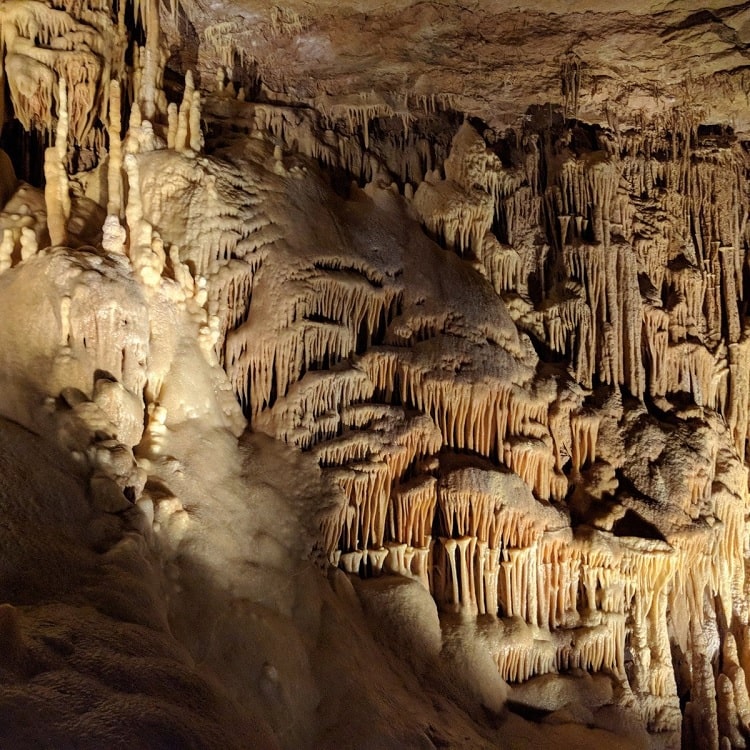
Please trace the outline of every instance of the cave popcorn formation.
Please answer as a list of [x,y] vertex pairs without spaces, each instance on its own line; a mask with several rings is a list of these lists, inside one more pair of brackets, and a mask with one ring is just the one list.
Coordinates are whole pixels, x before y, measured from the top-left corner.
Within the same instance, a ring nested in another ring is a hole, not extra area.
[[[172,635],[209,676],[208,687],[239,712],[260,747],[336,746],[336,699],[323,696],[325,659],[361,670],[378,647],[359,622],[382,616],[397,647],[415,622],[429,666],[419,675],[447,702],[471,738],[460,739],[416,697],[414,711],[452,746],[490,747],[499,736],[469,717],[473,699],[497,711],[501,696],[541,711],[571,679],[593,703],[572,701],[537,737],[596,744],[567,725],[586,724],[619,734],[624,720],[635,745],[742,748],[750,737],[750,618],[747,603],[749,377],[745,295],[750,200],[746,146],[725,131],[711,138],[696,111],[674,108],[628,129],[579,121],[581,66],[567,57],[561,67],[564,116],[550,110],[499,135],[473,117],[455,118],[462,104],[450,93],[269,95],[248,50],[258,35],[280,47],[310,31],[307,20],[289,8],[207,27],[201,33],[201,85],[188,67],[179,94],[167,86],[168,43],[195,10],[192,4],[8,1],[0,5],[3,120],[18,122],[21,156],[44,188],[18,180],[7,156],[0,152],[0,412],[69,455],[97,512],[129,519],[116,534],[141,539],[167,593],[156,632]],[[16,615],[7,595],[8,664],[22,677],[36,632],[34,609]],[[204,583],[216,606],[204,624],[194,628]],[[249,645],[233,665],[222,651],[222,640]],[[324,642],[325,627],[352,631],[339,647]],[[210,747],[228,741],[197,724],[192,730]],[[389,708],[377,705],[374,731],[388,732]],[[400,666],[382,678],[408,693]],[[300,634],[311,618],[320,642],[311,646]],[[414,727],[388,738],[412,746]],[[450,681],[471,685],[468,698],[451,692]],[[354,184],[332,190],[341,172]],[[608,695],[590,698],[605,683]]]

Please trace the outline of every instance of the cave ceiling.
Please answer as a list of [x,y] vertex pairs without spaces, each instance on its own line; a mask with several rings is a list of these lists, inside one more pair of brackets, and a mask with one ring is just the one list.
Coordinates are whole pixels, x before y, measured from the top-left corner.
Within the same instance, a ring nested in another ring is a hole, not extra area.
[[[506,2],[289,2],[270,11],[264,2],[197,3],[190,0],[180,7],[169,43],[184,67],[192,54],[201,68],[209,69],[229,43],[234,46],[232,63],[254,68],[269,97],[285,95],[297,102],[332,106],[352,98],[406,113],[434,100],[478,119],[497,131],[515,126],[541,104],[562,107],[566,114],[594,123],[636,126],[644,119],[679,109],[709,124],[722,123],[743,134],[750,129],[746,96],[750,11],[746,3],[696,2],[529,2],[520,7]],[[196,48],[189,42],[192,34],[207,36],[217,42]]]

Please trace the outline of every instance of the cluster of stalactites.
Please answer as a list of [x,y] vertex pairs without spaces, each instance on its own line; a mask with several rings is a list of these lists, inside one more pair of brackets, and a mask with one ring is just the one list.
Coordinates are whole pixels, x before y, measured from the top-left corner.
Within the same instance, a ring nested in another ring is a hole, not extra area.
[[[742,404],[742,372],[730,353],[741,347],[742,334],[734,275],[734,249],[721,248],[715,243],[702,271],[693,266],[680,266],[659,275],[669,303],[665,309],[659,297],[643,305],[643,340],[647,358],[648,389],[651,394],[660,396],[670,392],[686,392],[691,394],[696,404],[714,409],[725,415]],[[738,405],[730,404],[729,393],[732,388],[739,399]]]
[[444,445],[463,450],[469,450],[499,461],[515,471],[541,499],[563,498],[567,490],[567,479],[557,468],[554,453],[555,438],[549,431],[549,401],[544,397],[531,395],[524,389],[500,378],[490,383],[463,381],[446,376],[442,377],[411,362],[410,358],[399,355],[399,350],[369,350],[359,363],[375,384],[377,392],[392,393],[394,384],[398,384],[401,402],[432,416],[441,433]]
[[[712,273],[711,262],[715,247],[731,250],[732,256],[723,272],[733,277],[739,299],[743,298],[741,264],[748,205],[744,176],[747,156],[737,147],[673,154],[671,159],[644,158],[642,154],[626,155],[622,161],[621,197],[631,200],[629,213],[635,250],[645,240],[649,252],[641,256],[641,261],[651,266],[644,268],[658,291],[662,291],[662,278],[658,275],[666,270],[666,263],[681,255],[701,273]],[[647,214],[636,201],[645,197],[652,208]]]
[[[325,471],[341,486],[348,503],[325,520],[321,533],[332,561],[352,573],[375,575],[386,571],[415,577],[436,592],[431,572],[435,559],[448,560],[442,543],[431,538],[438,498],[435,481],[428,475],[419,475],[401,485],[408,467],[427,461],[445,445],[471,449],[502,461],[540,497],[562,497],[566,491],[562,444],[571,444],[576,470],[596,459],[597,418],[583,412],[557,419],[554,439],[547,429],[548,402],[531,400],[523,389],[498,383],[496,388],[456,384],[445,388],[407,361],[400,361],[398,349],[371,348],[354,369],[344,363],[330,370],[307,372],[270,406],[266,405],[254,419],[255,426],[303,449],[313,449]],[[491,579],[500,569],[499,549],[527,545],[528,540],[518,541],[514,535],[525,523],[523,516],[508,515],[477,521],[483,529],[489,523],[493,530],[459,535],[485,537],[480,555]],[[472,597],[482,612],[497,612],[497,587],[486,581],[483,573]],[[423,412],[422,416],[406,418],[401,408],[368,403],[375,392],[387,401],[395,397]],[[269,351],[259,360],[272,362],[279,357]],[[505,611],[521,615],[509,602]],[[465,545],[460,540],[447,546]]]
[[[364,150],[370,149],[370,140],[369,127],[372,120],[379,118],[390,118],[395,114],[393,109],[390,105],[374,96],[361,95],[356,99],[339,101],[333,100],[326,96],[320,97],[315,100],[315,108],[322,113],[328,125],[327,129],[332,129],[333,124],[340,120],[346,122],[350,133],[361,133]],[[403,130],[407,132],[410,118],[406,112],[403,116]]]
[[[269,408],[264,410],[254,420],[256,427],[265,429],[286,442],[306,450],[323,441],[329,441],[339,435],[343,427],[341,412],[352,404],[368,400],[373,394],[373,385],[365,374],[354,368],[327,371],[311,371],[290,387],[286,395],[280,398]],[[343,462],[353,456],[337,452],[330,443],[323,443],[333,451],[332,456],[339,456]],[[321,459],[324,464],[332,464],[328,457]],[[339,451],[344,449],[339,445]]]
[[[690,151],[696,128],[679,129],[669,141],[648,144],[648,132],[637,143],[623,134],[619,148],[560,157],[547,153],[547,186],[539,184],[539,148],[526,147],[526,171],[507,172],[468,123],[459,130],[446,163],[446,180],[428,176],[415,195],[414,206],[428,230],[462,253],[470,250],[498,294],[528,296],[527,278],[536,273],[545,305],[534,312],[529,326],[555,352],[566,356],[576,381],[589,388],[594,380],[625,386],[634,396],[689,392],[698,404],[722,411],[733,409],[735,423],[746,419],[728,402],[733,382],[742,402],[742,375],[726,349],[736,350],[743,335],[737,300],[743,300],[743,268],[748,198],[743,179],[746,157],[736,148]],[[525,250],[543,228],[566,274],[565,292],[549,289],[542,258],[530,263]]]
[[463,255],[470,252],[480,260],[483,256],[483,244],[495,221],[499,220],[504,230],[508,244],[512,244],[519,228],[538,224],[541,213],[541,200],[527,183],[529,179],[536,180],[527,169],[506,170],[497,156],[488,149],[483,139],[468,122],[464,122],[453,140],[450,154],[444,163],[445,179],[441,180],[439,174],[428,174],[414,195],[414,206],[420,218],[430,232],[451,248]]
[[346,328],[313,321],[300,321],[280,332],[270,331],[256,333],[251,326],[242,327],[231,333],[228,340],[226,361],[231,380],[242,405],[253,417],[274,404],[279,396],[286,396],[291,385],[298,381],[304,372],[325,361],[334,365],[355,351],[356,337]]
[[[525,284],[531,271],[523,247],[541,227],[547,212],[549,239],[564,263],[570,281],[581,284],[580,292],[541,309],[538,327],[548,347],[570,360],[572,377],[587,388],[596,380],[624,386],[635,395],[688,391],[698,403],[727,412],[732,379],[741,387],[742,372],[728,368],[726,350],[716,344],[737,345],[743,335],[736,300],[742,297],[742,252],[747,200],[742,186],[742,159],[726,150],[713,154],[694,153],[689,159],[682,153],[694,135],[674,136],[668,149],[663,144],[629,143],[624,135],[620,147],[548,163],[547,188],[541,185],[537,142],[526,138],[524,169],[507,170],[467,122],[458,132],[445,165],[446,180],[429,173],[414,197],[415,207],[429,230],[462,253],[473,252],[498,293],[528,294]],[[675,241],[683,240],[690,267],[673,266]],[[674,233],[678,226],[697,226],[695,237],[680,237]],[[658,212],[646,212],[642,207],[643,197],[658,204]],[[655,324],[668,300],[668,325]],[[341,165],[341,155],[333,147],[329,161]],[[655,152],[675,150],[670,161]],[[498,232],[505,245],[500,244],[490,229]],[[281,129],[293,122],[284,116]],[[351,171],[361,174],[361,164]]]
[[[671,589],[677,560],[666,544],[631,540],[634,545],[622,545],[605,533],[595,538],[571,537],[570,531],[555,530],[555,516],[534,501],[530,494],[525,496],[501,475],[489,476],[478,470],[462,470],[441,476],[437,491],[442,536],[433,542],[433,592],[441,607],[453,611],[520,619],[527,623],[526,639],[507,638],[493,651],[503,678],[517,682],[541,673],[581,668],[596,672],[604,668],[625,677],[625,640],[629,638],[641,671],[632,677],[635,690],[655,696],[675,695],[668,641],[665,592]],[[683,590],[676,588],[673,595],[679,596]]]
[[340,416],[344,430],[340,437],[319,445],[315,450],[324,469],[342,489],[347,500],[338,517],[331,519],[331,527],[338,530],[333,542],[339,542],[338,551],[333,552],[333,560],[349,572],[377,575],[383,571],[414,577],[429,588],[432,519],[435,505],[435,480],[423,473],[403,486],[400,482],[409,467],[438,452],[441,446],[441,437],[432,420],[424,415],[406,417],[400,409],[361,402],[341,410]]
[[385,331],[395,315],[399,304],[400,292],[396,287],[385,285],[376,288],[361,273],[343,270],[335,273],[315,272],[303,290],[287,297],[285,309],[279,316],[280,331],[256,331],[251,324],[241,326],[232,332],[227,341],[227,367],[238,397],[252,415],[256,416],[278,398],[285,396],[291,386],[307,371],[325,365],[331,366],[355,354],[358,346],[368,346],[379,329]]
[[[348,105],[331,105],[330,99],[310,100],[310,109],[302,110],[298,107],[252,102],[243,106],[245,120],[250,128],[271,136],[278,142],[283,143],[286,150],[313,158],[324,167],[343,170],[361,182],[371,183],[389,173],[399,178],[406,198],[413,198],[414,188],[429,176],[433,179],[450,152],[443,144],[429,140],[410,126],[413,118],[407,109],[394,109],[390,106],[376,107],[364,104],[365,110],[352,108]],[[370,143],[369,126],[365,114],[377,118],[378,123],[385,123],[387,134],[380,133],[377,143]],[[348,127],[337,127],[336,118],[346,123]],[[369,148],[363,144],[366,131]]]
[[609,245],[612,237],[613,224],[620,226],[624,225],[623,207],[619,199],[620,166],[616,160],[601,152],[595,152],[584,158],[563,161],[554,181],[544,195],[552,216],[559,217],[559,246],[565,246],[571,236],[590,236],[595,244]]
[[[367,462],[372,443],[363,435],[345,436],[318,448],[326,465],[350,464],[338,478],[351,502],[342,517],[349,552],[333,558],[351,573],[374,575],[387,571],[420,578],[444,610],[524,620],[529,629],[522,639],[508,638],[493,650],[502,677],[517,682],[537,674],[575,669],[608,670],[625,678],[625,644],[627,638],[634,661],[626,673],[633,691],[657,701],[643,709],[657,713],[658,700],[674,703],[677,695],[669,643],[674,633],[687,649],[686,632],[701,627],[703,594],[719,595],[730,618],[734,598],[744,589],[742,504],[738,499],[744,476],[722,475],[717,493],[715,475],[698,472],[688,480],[691,506],[712,507],[720,522],[699,532],[673,535],[669,543],[617,537],[602,532],[575,538],[552,510],[539,504],[513,473],[441,469],[437,480],[428,474],[417,477],[402,487],[396,484],[388,462]],[[596,462],[600,414],[577,408],[567,419],[574,472]],[[350,407],[362,416],[350,424],[371,429],[373,406]],[[377,535],[383,529],[384,546],[376,547],[379,536],[368,536],[361,520],[366,517]],[[436,451],[441,439],[433,445],[422,444],[421,450]],[[432,537],[437,513],[439,536]],[[719,460],[716,454],[708,460],[712,466]]]
[[[433,518],[424,515],[436,505],[433,482],[421,477],[403,488],[399,485],[409,465],[428,458],[444,445],[475,451],[504,463],[541,498],[563,497],[567,490],[560,445],[572,439],[577,469],[595,459],[597,422],[582,415],[573,418],[572,438],[564,436],[571,423],[563,421],[554,438],[548,428],[548,399],[529,396],[523,388],[499,381],[492,387],[452,380],[443,382],[418,367],[397,348],[370,348],[353,369],[344,362],[330,370],[308,371],[294,381],[293,356],[282,355],[281,346],[294,341],[294,323],[260,349],[256,340],[257,369],[250,371],[254,388],[266,383],[254,420],[255,425],[303,449],[314,449],[323,467],[333,475],[348,499],[348,505],[328,521],[323,533],[335,561],[351,572],[405,571],[426,582],[426,563]],[[354,316],[360,324],[375,325],[394,300],[384,306],[382,289],[370,289],[363,298],[377,299],[369,314],[358,303],[357,284],[337,285],[332,273],[313,312],[319,317],[351,318],[353,309],[363,310]],[[375,392],[387,401],[396,398],[424,413],[418,420],[405,418],[400,408],[367,403]],[[318,323],[322,333],[338,330],[335,326]],[[391,432],[387,445],[382,436],[386,427]],[[274,389],[276,399],[268,403]]]
[[[533,499],[516,488],[504,491],[503,483],[472,482],[474,471],[452,472],[441,478],[438,489],[441,535],[435,546],[435,597],[444,608],[484,614],[498,614],[498,607],[509,616],[517,615],[526,619],[528,613],[518,600],[519,590],[510,590],[507,585],[510,579],[500,581],[501,573],[511,566],[517,550],[530,548],[544,531],[544,516],[537,512]],[[518,503],[520,497],[526,503]]]
[[[582,284],[585,301],[590,310],[591,339],[590,358],[587,368],[581,368],[586,375],[596,373],[601,382],[626,386],[633,395],[640,396],[644,393],[644,374],[641,356],[641,332],[643,315],[634,256],[629,246],[622,242],[612,246],[579,244],[565,246],[563,258],[567,273]],[[580,335],[587,335],[584,329]]]
[[7,3],[0,7],[0,26],[2,33],[0,55],[3,65],[3,77],[7,82],[14,114],[26,130],[36,128],[49,134],[54,131],[58,112],[61,104],[59,100],[60,80],[65,80],[70,94],[70,102],[65,104],[70,116],[70,129],[74,139],[82,140],[92,125],[92,120],[100,111],[101,79],[103,71],[102,60],[112,30],[110,21],[104,23],[101,14],[89,13],[85,23],[66,9],[53,8],[42,2]]
[[471,251],[476,255],[480,254],[484,237],[491,228],[495,211],[495,205],[491,194],[483,190],[473,188],[466,190],[449,181],[432,181],[428,179],[419,186],[414,196],[413,203],[418,214],[429,231],[449,248],[454,249],[462,255]]
[[[687,650],[687,631],[700,632],[704,594],[718,595],[726,603],[742,588],[741,511],[734,495],[726,492],[726,501],[717,500],[717,512],[723,522],[701,533],[673,537],[672,545],[631,538],[619,540],[606,534],[580,538],[550,527],[551,518],[531,499],[518,505],[520,494],[502,490],[502,482],[487,482],[476,469],[449,473],[440,479],[437,494],[443,536],[434,541],[433,593],[442,607],[452,611],[520,618],[534,629],[525,631],[531,643],[507,638],[494,653],[503,678],[518,682],[540,673],[581,668],[596,671],[605,668],[625,677],[624,649],[627,637],[634,660],[627,674],[632,689],[639,694],[674,700],[676,689],[670,649],[670,633],[674,633]],[[731,676],[736,676],[737,663],[734,659]]]
[[[52,136],[62,105],[59,95],[61,80],[66,82],[70,146],[93,151],[96,157],[104,154],[110,79],[127,83],[128,101],[138,99],[145,116],[151,119],[160,112],[165,114],[166,104],[161,87],[165,60],[161,49],[158,3],[154,0],[135,3],[133,19],[126,19],[126,6],[122,2],[116,15],[109,4],[89,1],[82,3],[60,2],[52,6],[35,0],[29,2],[7,3],[0,7],[0,56],[3,60],[3,78],[7,80],[14,115],[26,130],[38,129]],[[135,49],[132,70],[127,70],[126,53],[129,44],[127,24],[138,24],[146,34],[146,47]]]

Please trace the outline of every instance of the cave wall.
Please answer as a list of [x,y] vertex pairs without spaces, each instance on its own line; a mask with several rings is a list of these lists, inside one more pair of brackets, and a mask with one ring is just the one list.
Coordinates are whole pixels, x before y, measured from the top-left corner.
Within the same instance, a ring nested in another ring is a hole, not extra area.
[[[258,597],[298,569],[281,559],[307,559],[357,590],[365,608],[379,585],[411,582],[440,614],[437,661],[449,662],[451,639],[467,630],[501,682],[538,708],[556,680],[603,676],[612,689],[604,707],[623,712],[659,746],[744,747],[750,731],[747,587],[749,398],[746,288],[749,202],[743,45],[748,26],[745,8],[722,5],[696,13],[680,6],[590,12],[583,37],[578,7],[566,13],[402,4],[384,10],[238,6],[236,17],[204,15],[195,4],[46,3],[35,1],[2,4],[3,147],[11,154],[0,161],[1,413],[71,451],[101,503],[135,503],[158,556],[195,555],[183,575],[221,566],[196,539],[234,529],[223,560],[246,559],[264,570],[247,597]],[[254,505],[242,502],[237,437],[266,434],[294,473],[286,501],[264,522],[275,543],[236,520]],[[211,666],[252,716],[266,712],[274,732],[282,733],[287,711],[315,714],[315,701],[285,695],[280,707],[246,699],[231,665],[213,651]],[[224,502],[223,523],[201,520],[201,496],[185,474]],[[193,455],[190,433],[217,452],[211,472]],[[209,634],[180,634],[196,654]],[[172,596],[182,618],[196,592]],[[399,48],[399,28],[409,28],[415,45]],[[381,39],[376,57],[362,61],[374,38]],[[294,621],[291,605],[279,599],[273,605]],[[226,590],[246,591],[227,573]]]

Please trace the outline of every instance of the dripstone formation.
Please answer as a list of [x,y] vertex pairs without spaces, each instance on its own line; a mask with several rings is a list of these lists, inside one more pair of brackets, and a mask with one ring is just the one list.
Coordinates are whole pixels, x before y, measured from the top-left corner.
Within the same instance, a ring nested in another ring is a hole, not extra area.
[[[0,596],[0,741],[11,748],[40,742],[159,747],[575,747],[745,748],[750,738],[749,494],[747,445],[750,434],[750,189],[749,8],[720,1],[697,12],[689,3],[600,4],[590,1],[511,8],[501,2],[352,4],[232,2],[213,9],[195,1],[7,0],[0,3],[0,440],[6,456]],[[43,580],[54,571],[69,571],[52,587]]]

